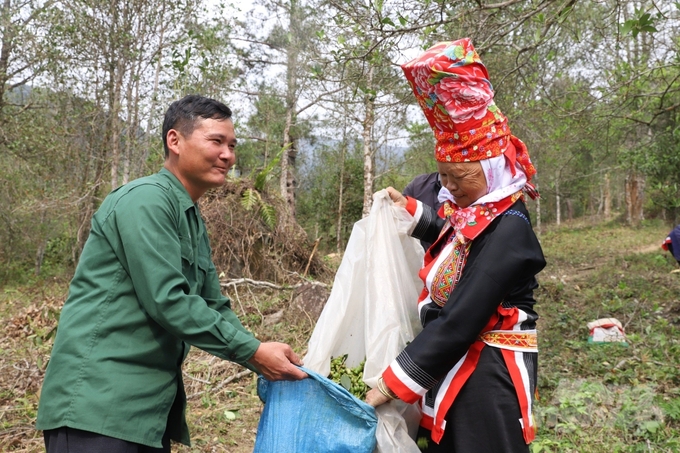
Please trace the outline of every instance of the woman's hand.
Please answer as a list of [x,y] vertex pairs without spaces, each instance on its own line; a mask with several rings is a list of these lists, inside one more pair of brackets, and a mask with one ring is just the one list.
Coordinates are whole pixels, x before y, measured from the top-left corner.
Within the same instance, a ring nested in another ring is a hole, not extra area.
[[376,407],[390,401],[390,398],[384,395],[379,391],[377,387],[370,390],[366,395],[365,399],[366,403],[374,407]]
[[407,199],[398,191],[392,187],[387,187],[386,189],[392,201],[397,205],[401,207],[405,208],[407,204]]

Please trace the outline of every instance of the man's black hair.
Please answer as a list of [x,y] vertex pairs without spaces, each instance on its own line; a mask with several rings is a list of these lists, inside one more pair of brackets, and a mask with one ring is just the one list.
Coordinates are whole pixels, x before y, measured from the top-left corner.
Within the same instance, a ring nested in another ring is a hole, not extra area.
[[231,119],[232,112],[226,105],[217,100],[198,95],[188,95],[183,98],[172,103],[169,107],[165,115],[162,131],[162,136],[164,148],[165,158],[169,157],[169,150],[167,144],[167,135],[170,129],[174,129],[180,132],[183,136],[187,137],[192,134],[199,119],[211,119],[226,120]]

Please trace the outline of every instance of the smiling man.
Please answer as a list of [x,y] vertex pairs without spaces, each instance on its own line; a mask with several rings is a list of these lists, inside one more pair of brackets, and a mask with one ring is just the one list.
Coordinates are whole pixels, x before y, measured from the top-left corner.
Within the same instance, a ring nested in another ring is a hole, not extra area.
[[307,375],[296,367],[301,361],[288,345],[274,342],[261,343],[243,327],[231,309],[229,300],[222,295],[204,223],[198,209],[197,201],[207,190],[224,185],[226,174],[235,161],[236,140],[230,109],[219,101],[192,95],[170,104],[163,123],[164,167],[158,174],[136,180],[111,192],[93,217],[91,231],[69,289],[42,389],[36,428],[43,430],[48,453],[127,453],[170,452],[170,439],[189,445],[189,435],[185,417],[186,398],[182,381],[181,365],[191,345],[260,373],[270,380],[298,380]]

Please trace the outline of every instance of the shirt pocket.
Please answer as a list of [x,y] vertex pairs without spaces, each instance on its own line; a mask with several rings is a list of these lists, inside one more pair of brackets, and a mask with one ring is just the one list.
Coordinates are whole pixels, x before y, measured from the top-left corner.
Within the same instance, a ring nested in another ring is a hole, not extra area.
[[180,237],[181,255],[183,271],[189,270],[193,265],[195,261],[194,253],[190,236]]
[[197,281],[199,292],[200,294],[207,275],[211,267],[211,263],[210,250],[208,246],[201,241],[198,248],[198,252],[197,265],[198,269],[197,276]]
[[207,274],[210,268],[210,262],[208,257],[199,256],[198,263],[197,281],[199,292],[202,288],[206,279]]

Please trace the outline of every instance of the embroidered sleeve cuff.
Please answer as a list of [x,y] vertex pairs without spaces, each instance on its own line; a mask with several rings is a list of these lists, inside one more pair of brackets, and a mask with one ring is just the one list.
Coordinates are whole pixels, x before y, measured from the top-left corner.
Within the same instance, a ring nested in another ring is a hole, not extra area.
[[413,403],[421,399],[429,389],[435,385],[437,381],[415,364],[405,352],[402,352],[392,363],[383,374],[383,378],[388,387],[404,401],[408,403]]
[[671,242],[671,239],[669,235],[664,241],[661,246],[662,249],[667,251],[668,250],[668,246]]
[[[413,237],[419,239],[423,238],[428,233],[429,229],[434,223],[434,219],[436,215],[435,211],[428,206],[417,200],[414,200],[415,207],[413,215],[415,222],[413,229],[409,234]],[[411,212],[408,205],[407,206],[407,210]],[[409,196],[409,204],[412,199]]]
[[[408,196],[406,196],[407,202],[406,209],[412,216],[416,217],[416,214],[417,212],[419,208],[422,213],[422,203],[416,199],[412,197]],[[418,220],[417,217],[416,220]]]
[[407,201],[406,210],[414,217],[414,222],[411,228],[408,232],[409,235],[420,240],[425,234],[432,221],[432,213],[425,206],[422,202],[407,195]]

